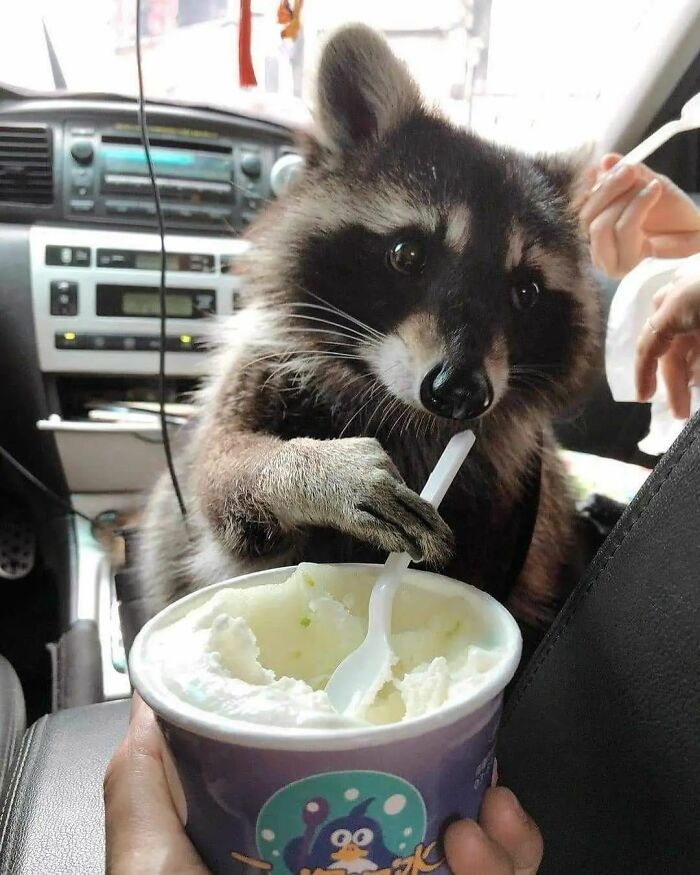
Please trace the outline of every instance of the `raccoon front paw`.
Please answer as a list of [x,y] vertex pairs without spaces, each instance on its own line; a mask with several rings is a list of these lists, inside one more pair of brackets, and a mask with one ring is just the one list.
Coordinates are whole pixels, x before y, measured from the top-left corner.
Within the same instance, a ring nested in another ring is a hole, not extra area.
[[390,458],[374,438],[354,438],[323,442],[317,448],[323,458],[304,507],[304,522],[334,528],[388,552],[407,552],[413,559],[438,567],[447,563],[454,551],[454,537],[450,529],[433,507],[405,485]]
[[453,533],[434,508],[401,482],[387,473],[376,476],[371,475],[358,491],[345,519],[340,519],[338,527],[360,539],[389,552],[407,552],[415,562],[423,562],[435,567],[443,567],[454,553],[454,538]]

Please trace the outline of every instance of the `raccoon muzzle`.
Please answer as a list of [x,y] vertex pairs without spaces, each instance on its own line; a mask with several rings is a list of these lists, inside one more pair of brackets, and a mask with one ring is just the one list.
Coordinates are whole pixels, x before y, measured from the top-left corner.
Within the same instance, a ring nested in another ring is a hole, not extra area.
[[420,390],[421,401],[428,411],[440,417],[459,421],[476,419],[490,408],[494,399],[494,393],[491,381],[483,368],[468,370],[457,369],[447,362],[442,362],[429,371],[423,379]]

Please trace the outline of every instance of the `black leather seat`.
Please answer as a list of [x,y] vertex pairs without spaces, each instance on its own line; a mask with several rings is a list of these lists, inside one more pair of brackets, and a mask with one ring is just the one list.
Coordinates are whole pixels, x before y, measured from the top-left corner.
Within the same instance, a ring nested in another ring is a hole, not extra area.
[[546,853],[541,875],[646,875],[682,875],[700,872],[700,486],[700,413],[667,453],[617,525],[524,672],[510,699],[500,734],[498,756],[501,779],[517,793],[544,832]]
[[[613,532],[512,693],[500,738],[498,754],[502,782],[514,788],[543,829],[546,850],[541,875],[696,875],[700,870],[700,681],[700,652],[697,628],[700,610],[700,416],[696,416],[657,468]],[[96,875],[104,870],[102,782],[105,767],[124,732],[128,717],[128,702],[66,710],[41,720],[28,731],[19,754],[0,821],[0,872],[15,875]]]
[[0,805],[2,804],[12,768],[26,724],[25,703],[19,680],[11,665],[4,657],[0,656]]
[[10,875],[104,875],[104,814],[102,786],[106,765],[125,734],[129,713],[129,701],[123,701],[69,709],[40,718],[27,732],[16,758],[0,820],[0,873]]

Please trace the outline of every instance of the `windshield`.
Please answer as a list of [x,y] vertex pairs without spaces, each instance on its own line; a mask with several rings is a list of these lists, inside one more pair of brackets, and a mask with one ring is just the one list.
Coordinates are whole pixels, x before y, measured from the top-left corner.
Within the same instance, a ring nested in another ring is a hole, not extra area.
[[[143,53],[146,96],[211,105],[274,117],[292,124],[305,124],[310,116],[312,73],[326,34],[344,22],[362,21],[384,32],[395,52],[405,59],[428,99],[436,101],[453,120],[495,139],[527,149],[564,148],[594,139],[617,111],[638,76],[688,4],[688,0],[551,0],[351,0],[304,0],[300,34],[295,40],[281,38],[278,7],[294,8],[294,0],[252,0],[252,57],[257,87],[240,88],[238,66],[239,0],[143,0]],[[66,91],[136,94],[135,41],[135,0],[23,0],[19,4],[4,2],[0,11],[0,82],[26,89],[54,92],[64,79]]]

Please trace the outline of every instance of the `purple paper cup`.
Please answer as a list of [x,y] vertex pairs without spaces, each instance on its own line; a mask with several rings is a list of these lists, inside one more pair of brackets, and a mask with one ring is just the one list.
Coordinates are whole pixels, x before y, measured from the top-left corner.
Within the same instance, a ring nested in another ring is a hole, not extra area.
[[129,657],[132,683],[157,716],[164,740],[163,757],[171,793],[188,835],[213,874],[352,875],[371,872],[380,875],[414,875],[449,872],[442,850],[442,833],[453,820],[477,816],[484,791],[491,784],[495,743],[504,689],[516,670],[522,648],[518,626],[505,608],[493,598],[469,585],[435,574],[410,569],[405,580],[442,595],[463,597],[484,631],[484,639],[504,654],[472,696],[425,716],[388,725],[335,729],[273,727],[222,718],[182,702],[149,669],[149,640],[152,634],[193,609],[219,589],[283,582],[295,569],[290,567],[251,574],[205,588],[172,604],[146,624],[135,640]]

